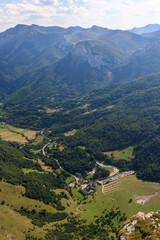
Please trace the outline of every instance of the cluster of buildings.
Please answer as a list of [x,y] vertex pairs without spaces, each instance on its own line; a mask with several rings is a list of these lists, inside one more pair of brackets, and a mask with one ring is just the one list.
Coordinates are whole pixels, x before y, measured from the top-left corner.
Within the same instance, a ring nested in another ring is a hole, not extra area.
[[87,195],[89,195],[95,192],[96,188],[98,187],[98,183],[104,185],[108,183],[112,182],[124,177],[135,174],[135,171],[129,171],[122,173],[115,176],[109,178],[102,181],[96,181],[98,182],[92,181],[88,182],[88,181],[83,179],[82,175],[79,173],[77,173],[75,174],[79,181],[81,179],[83,183],[80,188],[79,187],[79,183],[70,183],[69,186],[73,188],[74,188],[78,187],[80,193],[86,196]]
[[121,174],[115,176],[107,179],[102,182],[103,185],[108,183],[119,179],[127,176],[132,175],[136,172],[134,171],[128,171],[126,172],[125,172]]
[[99,185],[95,182],[90,182],[86,184],[83,184],[79,190],[79,192],[83,194],[84,195],[89,195],[93,193],[97,187]]

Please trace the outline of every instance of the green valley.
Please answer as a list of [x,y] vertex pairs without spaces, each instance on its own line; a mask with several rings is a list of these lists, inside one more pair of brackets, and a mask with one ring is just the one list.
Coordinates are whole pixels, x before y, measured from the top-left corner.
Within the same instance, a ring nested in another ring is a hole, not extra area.
[[[158,237],[158,229],[154,231],[158,223],[160,199],[160,84],[159,55],[160,51],[159,32],[148,31],[152,26],[124,31],[93,26],[89,28],[73,27],[43,27],[34,24],[30,26],[20,24],[0,34],[0,178],[0,239],[21,240],[88,240],[92,239],[99,240],[150,239],[149,232]],[[155,211],[154,225],[146,220],[147,213]],[[143,218],[135,217],[138,212],[143,212]],[[152,28],[160,29],[157,25]],[[50,0],[45,4],[49,6]]]

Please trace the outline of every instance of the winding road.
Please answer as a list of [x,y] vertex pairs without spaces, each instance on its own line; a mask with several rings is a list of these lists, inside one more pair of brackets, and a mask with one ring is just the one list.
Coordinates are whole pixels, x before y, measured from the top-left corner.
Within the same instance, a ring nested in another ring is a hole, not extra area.
[[109,177],[111,177],[118,173],[119,171],[119,169],[113,166],[109,165],[105,165],[97,161],[96,160],[97,165],[98,165],[104,168],[112,168],[113,169],[112,173],[111,171]]
[[[115,167],[110,165],[105,165],[97,161],[96,160],[96,164],[104,168],[111,168],[114,170],[110,173],[109,177],[111,177],[118,173],[119,172],[118,168]],[[63,168],[62,167],[57,159],[54,158],[54,159],[57,163],[60,169],[65,172],[69,175],[73,177],[76,181],[76,183],[80,183],[79,182],[80,179],[74,175],[70,173]],[[45,152],[45,148],[51,143],[51,139],[44,135],[44,129],[43,131],[42,129],[41,134],[44,138],[48,139],[49,142],[43,146],[42,150],[42,154],[47,157],[49,157]],[[89,173],[95,173],[95,167],[94,169]],[[101,183],[105,180],[101,181],[96,181],[99,182],[101,184],[103,184]]]
[[41,132],[41,135],[45,138],[49,140],[49,142],[43,146],[42,151],[43,155],[48,157],[50,156],[46,155],[45,151],[44,151],[47,146],[51,143],[51,139],[50,139],[42,133],[45,131],[43,129]]
[[[41,135],[47,139],[48,139],[49,142],[43,146],[42,150],[42,154],[47,157],[49,157],[45,152],[45,148],[51,143],[51,139],[46,136],[45,136],[43,132],[45,131],[43,129],[41,132]],[[79,178],[65,170],[66,169],[63,169],[58,160],[54,158],[54,159],[57,163],[60,169],[65,172],[69,175],[73,177],[74,178],[75,178],[77,184],[79,182]]]

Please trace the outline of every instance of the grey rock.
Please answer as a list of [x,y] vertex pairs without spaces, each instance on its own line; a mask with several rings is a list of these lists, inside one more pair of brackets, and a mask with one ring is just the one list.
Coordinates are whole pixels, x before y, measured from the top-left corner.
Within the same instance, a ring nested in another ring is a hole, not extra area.
[[126,230],[128,233],[132,233],[135,232],[135,227],[133,225],[129,225],[131,226],[128,226]]
[[140,218],[141,219],[145,219],[145,214],[142,212],[138,212],[135,216]]
[[121,235],[120,238],[120,240],[126,240],[128,238],[124,235]]

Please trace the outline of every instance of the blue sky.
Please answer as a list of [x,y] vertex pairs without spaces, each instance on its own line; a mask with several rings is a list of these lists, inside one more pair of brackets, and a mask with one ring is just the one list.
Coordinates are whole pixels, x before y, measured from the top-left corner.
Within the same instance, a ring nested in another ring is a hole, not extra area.
[[103,27],[107,27],[113,29],[127,29],[131,28],[135,26],[143,26],[150,23],[160,23],[160,0],[0,0],[0,30],[1,32],[20,23],[29,25],[32,24],[36,24],[46,26],[52,26],[56,25],[65,27],[72,26],[76,26],[89,27],[93,25],[98,25]]

